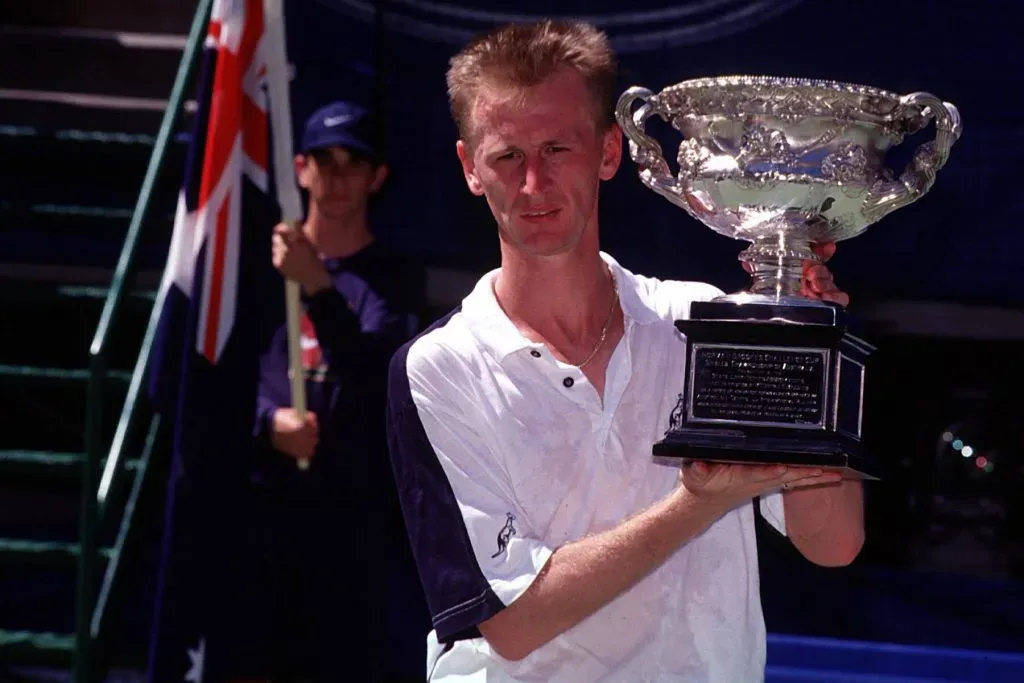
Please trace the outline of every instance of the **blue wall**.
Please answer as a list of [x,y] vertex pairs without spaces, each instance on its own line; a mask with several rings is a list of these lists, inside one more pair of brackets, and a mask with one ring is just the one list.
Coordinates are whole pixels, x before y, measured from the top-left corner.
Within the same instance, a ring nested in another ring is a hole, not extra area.
[[[844,2],[713,0],[709,2],[557,2],[559,11],[601,19],[621,51],[622,88],[637,84],[656,90],[687,78],[728,73],[756,73],[824,78],[863,83],[902,93],[925,89],[960,107],[965,131],[931,193],[915,204],[890,215],[865,235],[842,244],[833,266],[845,287],[859,300],[897,296],[1009,303],[1024,301],[1015,271],[1024,247],[1020,225],[1024,216],[1024,201],[1013,176],[1024,142],[1023,99],[1014,81],[1024,64],[1009,4],[992,1],[929,3],[901,0]],[[505,12],[523,16],[552,7],[551,3],[514,1],[429,3],[412,0],[386,1],[386,29],[378,31],[369,12],[372,3],[347,0],[292,0],[288,9],[289,50],[296,68],[294,116],[297,122],[323,99],[335,96],[373,97],[376,64],[383,65],[394,178],[381,205],[381,231],[393,240],[450,262],[481,266],[496,262],[496,237],[486,206],[465,189],[454,153],[455,132],[448,115],[444,86],[446,62],[468,36]],[[743,245],[715,234],[642,186],[628,157],[603,195],[603,244],[630,267],[655,274],[712,281],[729,289],[746,282],[734,259]],[[898,149],[892,163],[900,167],[916,144],[934,134],[930,128]]]

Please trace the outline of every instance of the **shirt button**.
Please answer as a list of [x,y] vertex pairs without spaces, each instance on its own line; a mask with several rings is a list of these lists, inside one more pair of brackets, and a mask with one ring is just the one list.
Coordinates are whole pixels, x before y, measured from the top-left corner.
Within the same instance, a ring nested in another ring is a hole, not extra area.
[[538,351],[538,350],[534,349],[530,351],[531,356],[535,358],[540,358],[542,354]]
[[570,388],[574,385],[574,381],[572,377],[565,377],[562,382],[564,387],[569,388]]

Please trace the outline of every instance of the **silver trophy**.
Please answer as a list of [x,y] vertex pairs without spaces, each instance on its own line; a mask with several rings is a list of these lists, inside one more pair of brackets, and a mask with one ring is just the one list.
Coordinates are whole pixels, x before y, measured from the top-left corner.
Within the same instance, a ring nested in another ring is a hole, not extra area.
[[[655,456],[730,462],[786,463],[843,469],[852,476],[877,477],[881,466],[863,450],[865,372],[873,347],[849,332],[850,318],[837,306],[800,295],[804,262],[818,260],[810,245],[853,238],[894,210],[914,202],[929,191],[962,130],[957,108],[925,92],[900,95],[874,88],[831,81],[757,76],[727,76],[683,81],[655,94],[642,87],[629,88],[620,98],[615,113],[644,184],[720,234],[752,243],[739,256],[748,264],[752,279],[749,290],[693,305],[690,319],[675,324],[687,337],[688,374],[664,439],[654,446]],[[885,165],[886,152],[934,120],[935,140],[919,146],[907,168],[898,177]],[[657,141],[645,132],[645,123],[654,115],[667,121],[684,136],[677,154],[678,171],[673,175]]]

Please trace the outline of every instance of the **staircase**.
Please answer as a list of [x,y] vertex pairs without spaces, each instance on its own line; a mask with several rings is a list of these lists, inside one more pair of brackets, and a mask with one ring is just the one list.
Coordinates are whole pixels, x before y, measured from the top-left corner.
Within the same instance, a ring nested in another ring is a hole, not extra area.
[[[196,9],[195,0],[134,3],[122,0],[87,3],[18,3],[0,12],[0,317],[5,323],[0,339],[0,598],[0,680],[32,680],[43,671],[75,671],[75,683],[102,679],[112,666],[143,666],[152,586],[140,578],[154,576],[152,550],[159,539],[160,500],[144,493],[147,482],[161,481],[152,458],[158,421],[148,421],[140,373],[130,382],[154,304],[157,279],[165,258],[185,153],[188,111],[165,122],[164,115]],[[143,199],[139,194],[160,132],[173,138],[163,159],[161,179]],[[131,229],[138,236],[131,269],[120,256]],[[134,409],[135,421],[123,419],[123,407]],[[121,290],[117,301],[108,298],[114,288]],[[144,216],[134,207],[149,203]]]
[[[74,645],[76,582],[79,554],[79,525],[84,452],[86,370],[82,362],[105,289],[94,287],[74,287],[6,278],[0,285],[0,309],[5,320],[23,322],[23,330],[11,323],[0,344],[0,410],[5,415],[0,454],[0,665],[21,663],[69,668]],[[127,371],[117,366],[104,390],[112,405],[123,400]],[[100,555],[106,562],[116,557],[113,531],[107,528],[100,536]],[[126,325],[123,340],[138,339],[138,331]],[[121,494],[113,504],[125,505]],[[138,464],[128,461],[126,470]]]

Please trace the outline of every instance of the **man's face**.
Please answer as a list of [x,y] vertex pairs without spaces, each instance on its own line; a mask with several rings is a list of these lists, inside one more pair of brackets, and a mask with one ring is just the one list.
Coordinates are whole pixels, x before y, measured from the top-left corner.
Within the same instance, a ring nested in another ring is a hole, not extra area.
[[580,75],[566,68],[539,84],[525,89],[483,88],[470,112],[470,139],[457,142],[457,151],[471,192],[485,197],[498,224],[500,237],[504,245],[532,255],[549,256],[572,251],[587,230],[597,231],[597,200],[600,181],[612,178],[621,159],[621,133],[616,125],[604,132],[597,129],[590,96]]
[[366,160],[355,157],[345,148],[332,147],[313,151],[308,154],[297,156],[295,162],[299,185],[309,192],[311,202],[315,204],[322,215],[328,218],[342,218],[365,211],[369,196],[378,189],[383,182],[387,170],[385,166],[375,166]]

